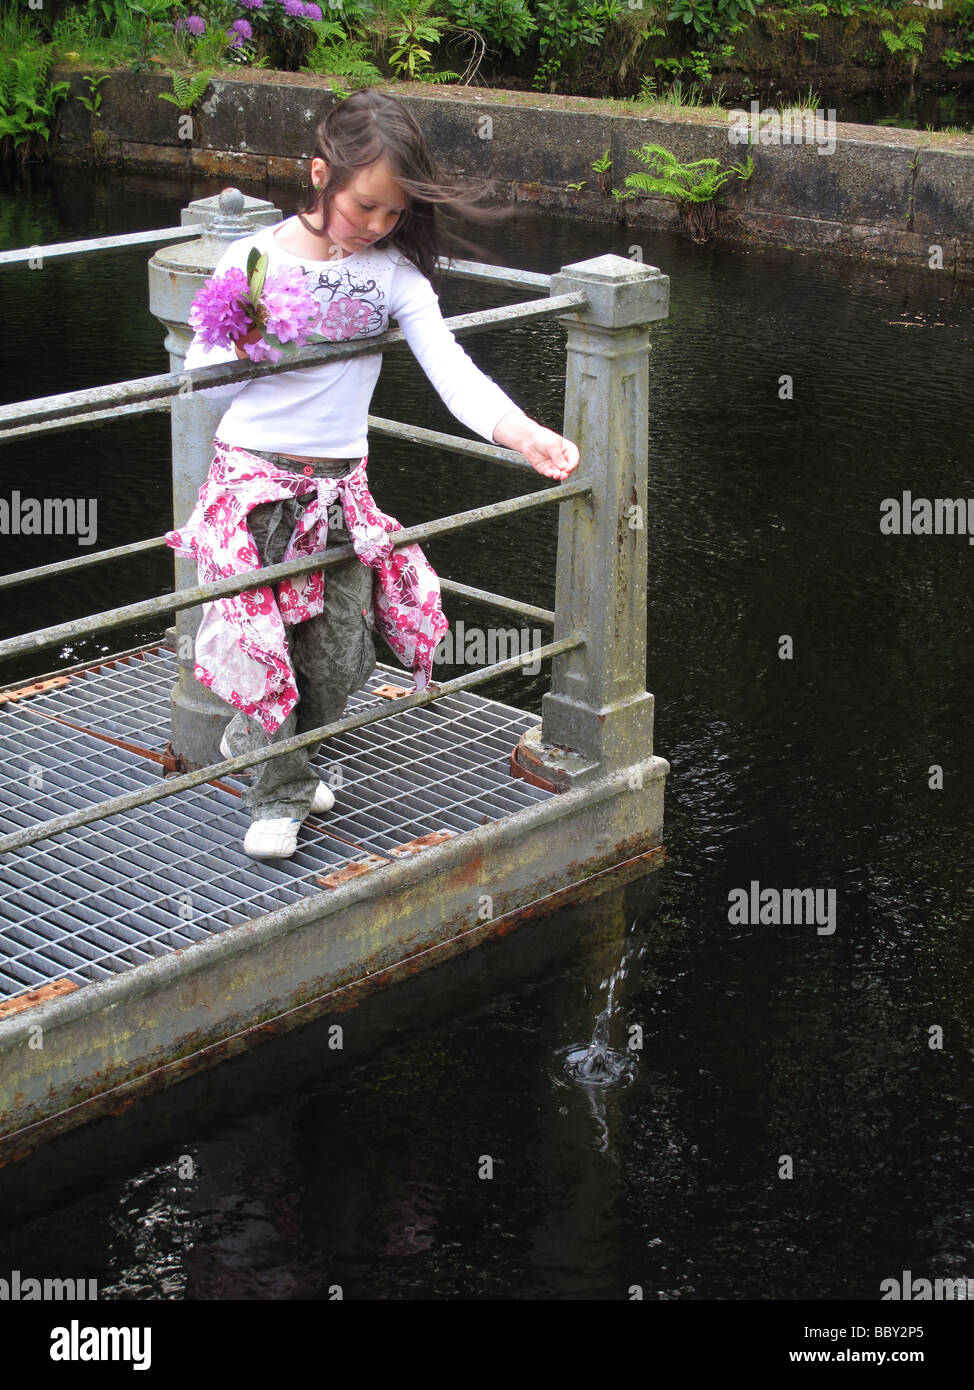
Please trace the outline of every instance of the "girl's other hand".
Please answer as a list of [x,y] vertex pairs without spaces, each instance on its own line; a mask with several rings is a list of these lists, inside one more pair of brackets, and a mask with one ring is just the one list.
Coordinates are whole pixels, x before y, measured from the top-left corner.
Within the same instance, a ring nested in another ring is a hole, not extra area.
[[522,438],[519,449],[534,469],[545,476],[560,481],[566,479],[578,466],[580,454],[575,443],[533,422]]
[[534,469],[545,476],[562,481],[578,466],[580,456],[578,448],[573,442],[542,426],[521,411],[508,413],[496,426],[493,436],[494,442],[522,453]]

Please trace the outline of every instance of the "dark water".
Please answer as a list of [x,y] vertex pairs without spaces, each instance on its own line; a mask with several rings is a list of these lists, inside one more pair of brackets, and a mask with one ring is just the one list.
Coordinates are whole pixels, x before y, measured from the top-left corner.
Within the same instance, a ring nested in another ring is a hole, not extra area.
[[[104,1298],[325,1298],[336,1283],[348,1299],[625,1299],[636,1284],[648,1299],[878,1299],[886,1277],[974,1277],[972,817],[973,551],[965,536],[882,536],[878,525],[884,497],[974,497],[974,290],[939,272],[867,268],[796,253],[697,248],[668,236],[534,217],[481,239],[497,260],[544,272],[635,243],[671,277],[671,319],[652,330],[649,687],[657,696],[656,749],[671,762],[666,812],[669,865],[656,880],[541,923],[345,1016],[346,1049],[336,1054],[319,1026],[267,1047],[0,1173],[0,1270],[97,1277]],[[1,273],[7,400],[166,370],[161,329],[146,311],[146,251]],[[53,496],[98,495],[100,548],[158,534],[172,523],[164,415],[3,448],[4,494],[27,482]],[[0,198],[6,246],[173,223],[186,194],[173,185],[60,177]],[[374,439],[371,462],[377,501],[406,523],[519,491],[519,482],[488,467]],[[485,527],[428,548],[442,574],[551,604],[554,524]],[[535,417],[561,428],[564,333],[547,322],[466,340],[471,356]],[[35,586],[3,610],[3,635],[169,589],[169,555],[94,572],[83,584]],[[730,925],[727,893],[752,882],[836,891],[835,934],[808,926]],[[582,1088],[567,1075],[565,1053],[588,1045],[614,968],[627,957],[605,1043],[622,1053],[635,1024],[644,1035],[629,1086]],[[410,357],[387,357],[372,411],[450,430],[459,428]],[[163,623],[47,655],[43,671],[161,634]],[[11,569],[77,553],[72,540],[3,540]],[[498,302],[486,290],[453,282],[441,296],[446,313]],[[503,699],[537,711],[547,674],[498,686]],[[793,378],[793,400],[778,399],[781,376]],[[793,639],[794,659],[778,659],[782,636]],[[943,790],[929,787],[932,765],[943,768]],[[37,673],[36,659],[2,678]]]
[[837,121],[907,128],[939,130],[952,126],[969,133],[974,127],[974,93],[969,88],[957,87],[934,88],[918,85],[912,88],[905,86],[890,93],[875,91],[854,94],[825,94],[819,103],[822,108],[835,107]]
[[[817,106],[825,113],[832,109],[838,122],[938,131],[948,127],[967,132],[974,130],[974,92],[968,87],[958,85],[937,87],[904,84],[891,90],[878,89],[852,93],[830,88],[827,84],[813,83],[812,88],[817,94]],[[778,91],[779,84],[759,84],[764,105],[781,105],[808,96],[809,86],[807,82],[802,86],[788,85],[783,94]]]

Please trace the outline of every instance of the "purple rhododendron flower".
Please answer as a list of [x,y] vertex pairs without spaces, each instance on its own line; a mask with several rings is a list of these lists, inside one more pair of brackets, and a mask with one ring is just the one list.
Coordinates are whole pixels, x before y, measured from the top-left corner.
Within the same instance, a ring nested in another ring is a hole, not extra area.
[[204,19],[200,16],[195,14],[187,17],[185,22],[187,31],[197,37],[201,36],[205,33],[206,27]]
[[269,360],[275,363],[279,362],[283,355],[281,350],[273,347],[261,338],[252,343],[243,344],[243,350],[252,361],[259,362]]
[[251,9],[253,10],[262,8],[262,0],[238,0],[238,2],[242,8]]
[[304,17],[304,7],[303,0],[282,0],[284,10],[287,15],[291,17]]
[[[205,344],[227,347],[231,341],[243,337],[256,320],[262,329],[282,343],[292,343],[297,347],[304,347],[321,317],[320,307],[306,286],[304,273],[298,266],[287,266],[267,276],[255,311],[250,299],[249,277],[238,267],[209,279],[195,297],[187,320]],[[265,341],[262,336],[256,343],[240,344],[253,362],[271,361],[277,364],[283,356],[281,349]]]
[[312,20],[316,20],[320,21],[322,18],[322,12],[318,4],[309,2],[311,0],[306,0],[303,7],[303,12],[305,17]]
[[241,36],[244,40],[252,38],[253,32],[251,24],[245,18],[241,18],[234,21],[230,26],[230,30]]
[[219,276],[211,277],[197,293],[189,313],[188,322],[207,345],[229,346],[230,340],[244,335],[252,325],[247,298],[249,294],[249,282],[244,271],[234,268]]
[[265,329],[282,342],[293,342],[298,346],[305,346],[310,333],[317,324],[320,317],[320,308],[305,284],[304,272],[297,266],[283,268],[266,277],[261,299],[261,321]]
[[243,36],[239,33],[235,33],[227,30],[226,37],[228,41],[228,46],[232,49],[236,49],[242,47],[244,42]]

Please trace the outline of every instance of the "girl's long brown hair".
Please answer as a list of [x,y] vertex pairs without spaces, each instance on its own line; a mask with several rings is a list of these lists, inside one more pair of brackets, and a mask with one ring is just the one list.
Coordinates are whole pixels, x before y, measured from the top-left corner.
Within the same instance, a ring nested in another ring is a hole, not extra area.
[[466,218],[486,225],[505,221],[521,212],[517,206],[485,209],[477,204],[494,193],[494,184],[463,185],[444,179],[433,153],[416,121],[398,99],[378,88],[369,88],[353,93],[335,106],[316,128],[315,156],[327,162],[329,178],[321,189],[309,184],[304,208],[298,214],[304,226],[317,236],[327,232],[310,224],[306,216],[323,208],[323,228],[327,227],[333,195],[342,190],[359,171],[384,157],[407,196],[407,205],[392,231],[374,244],[379,248],[395,247],[438,287],[437,258],[449,255],[449,247],[471,253],[471,259],[484,260],[483,248],[457,235],[449,226],[441,226],[440,219]]

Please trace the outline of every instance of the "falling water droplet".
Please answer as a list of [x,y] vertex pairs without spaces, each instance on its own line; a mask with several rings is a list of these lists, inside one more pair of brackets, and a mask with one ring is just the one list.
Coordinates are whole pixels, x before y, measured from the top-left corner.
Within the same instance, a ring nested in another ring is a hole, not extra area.
[[609,987],[607,1003],[596,1019],[591,1040],[587,1047],[571,1045],[561,1050],[568,1073],[579,1084],[590,1087],[605,1087],[632,1082],[635,1070],[635,1059],[629,1054],[617,1052],[609,1046],[609,1035],[616,982],[624,976],[631,953],[624,953],[619,965],[608,981]]

